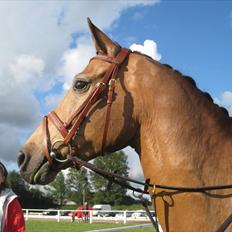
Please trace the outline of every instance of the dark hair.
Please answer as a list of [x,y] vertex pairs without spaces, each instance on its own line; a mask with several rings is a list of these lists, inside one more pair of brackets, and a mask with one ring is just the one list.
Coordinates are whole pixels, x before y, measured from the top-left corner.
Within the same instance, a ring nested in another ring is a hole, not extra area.
[[6,168],[2,162],[0,162],[0,170],[1,174],[5,177],[5,181],[4,182],[0,184],[0,192],[6,188],[8,187],[7,179],[8,173],[7,169]]

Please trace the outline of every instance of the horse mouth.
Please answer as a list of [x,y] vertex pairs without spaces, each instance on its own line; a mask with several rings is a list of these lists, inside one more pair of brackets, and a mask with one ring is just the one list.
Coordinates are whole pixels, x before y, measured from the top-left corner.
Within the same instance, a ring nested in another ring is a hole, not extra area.
[[53,159],[51,164],[45,157],[41,155],[40,157],[36,159],[32,159],[31,157],[27,156],[26,156],[24,152],[20,151],[19,154],[18,161],[18,165],[20,170],[20,174],[23,178],[24,180],[30,184],[34,185],[38,184],[39,185],[45,185],[51,183],[55,178],[58,172],[71,166],[72,162],[68,160],[64,162],[59,162]]
[[29,182],[31,184],[35,184],[44,185],[48,184],[54,180],[57,174],[57,170],[56,172],[51,166],[48,161],[44,163],[43,162],[35,172],[31,174]]
[[28,179],[30,179],[27,181],[31,184],[35,184],[44,185],[51,183],[55,178],[58,172],[71,166],[70,160],[63,163],[59,163],[55,161],[54,160],[52,165],[47,161],[45,161],[41,163],[36,170],[32,173],[31,174]]

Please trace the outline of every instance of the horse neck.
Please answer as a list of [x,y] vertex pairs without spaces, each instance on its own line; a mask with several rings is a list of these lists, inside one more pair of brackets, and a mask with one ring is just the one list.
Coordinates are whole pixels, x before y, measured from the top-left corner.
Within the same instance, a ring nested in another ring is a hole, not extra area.
[[231,121],[226,112],[217,106],[188,80],[189,79],[174,71],[157,63],[157,64],[150,63],[150,70],[147,66],[141,73],[144,75],[137,78],[143,78],[139,83],[139,88],[143,95],[137,98],[138,106],[138,116],[140,124],[140,132],[136,147],[139,153],[145,177],[153,179],[153,182],[166,183],[180,185],[222,184],[221,181],[230,183],[232,180],[231,175],[225,175],[225,172],[231,169],[232,161],[232,157],[230,153],[232,137]]

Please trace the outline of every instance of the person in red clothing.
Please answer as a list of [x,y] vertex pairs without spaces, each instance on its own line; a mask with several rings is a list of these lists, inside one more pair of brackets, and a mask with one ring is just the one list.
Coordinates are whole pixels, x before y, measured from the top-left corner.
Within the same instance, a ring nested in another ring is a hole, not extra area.
[[78,222],[82,222],[83,218],[83,210],[82,212],[83,209],[81,205],[79,208],[78,206],[75,216],[76,214]]
[[75,220],[75,215],[77,218],[77,222],[81,222],[83,218],[82,206],[81,206],[77,208],[76,211],[77,212],[73,212],[72,217],[72,222],[76,221]]
[[0,231],[3,232],[25,232],[25,224],[24,217],[21,206],[17,198],[17,197],[12,190],[8,187],[7,182],[7,177],[8,173],[6,167],[0,161]]

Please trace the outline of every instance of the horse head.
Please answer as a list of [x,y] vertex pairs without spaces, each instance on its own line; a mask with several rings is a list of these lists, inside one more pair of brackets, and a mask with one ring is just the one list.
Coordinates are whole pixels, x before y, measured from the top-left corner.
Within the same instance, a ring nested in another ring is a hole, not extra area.
[[22,147],[18,155],[18,164],[20,168],[20,172],[24,179],[32,184],[46,184],[52,181],[60,170],[70,167],[72,163],[66,159],[67,155],[71,153],[84,160],[90,160],[101,154],[103,149],[106,152],[113,152],[133,143],[138,125],[134,116],[133,101],[129,89],[133,87],[133,74],[128,66],[130,51],[126,49],[123,50],[117,43],[113,41],[88,19],[89,26],[95,45],[97,56],[91,59],[83,71],[75,76],[71,87],[65,96],[54,111],[45,116],[42,122]]

